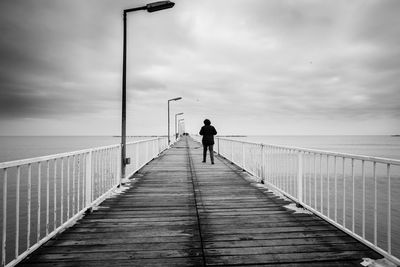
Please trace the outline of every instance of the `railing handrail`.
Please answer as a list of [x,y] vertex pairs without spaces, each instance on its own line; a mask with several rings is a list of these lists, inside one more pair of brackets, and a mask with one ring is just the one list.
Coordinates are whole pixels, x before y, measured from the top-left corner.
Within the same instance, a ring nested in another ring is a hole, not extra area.
[[248,144],[257,145],[269,146],[269,147],[286,149],[300,152],[304,152],[318,154],[334,156],[360,160],[369,161],[386,164],[400,165],[400,160],[388,158],[361,155],[341,152],[337,152],[325,150],[311,149],[292,146],[288,146],[272,144],[268,144],[239,140],[226,138],[216,137],[218,139],[237,142]]
[[[0,162],[0,169],[9,168],[23,165],[32,164],[44,161],[53,160],[57,158],[62,158],[91,152],[113,148],[120,146],[120,144],[115,144],[113,145],[109,145],[96,147],[85,149],[73,151],[54,154],[43,156],[36,157],[10,161],[4,162]],[[133,144],[145,142],[154,140],[159,138],[148,138],[150,139],[145,139],[136,141],[128,142],[127,145],[129,144]]]

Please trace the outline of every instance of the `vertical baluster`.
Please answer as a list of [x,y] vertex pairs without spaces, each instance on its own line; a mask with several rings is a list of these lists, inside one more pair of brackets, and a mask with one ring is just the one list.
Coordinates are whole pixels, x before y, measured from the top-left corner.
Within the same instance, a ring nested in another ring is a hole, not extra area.
[[337,158],[338,157],[334,156],[334,221],[337,222],[337,200],[338,202],[337,195]]
[[289,175],[288,176],[288,192],[291,196],[292,195],[294,194],[292,188],[293,190],[292,175],[292,162],[291,153],[292,153],[290,149],[288,151],[288,162],[287,167]]
[[84,193],[85,191],[85,197],[84,199],[85,203],[85,207],[88,208],[91,204],[94,199],[93,196],[93,183],[92,176],[93,178],[92,171],[92,156],[93,152],[91,149],[88,153],[84,154],[85,162],[85,170],[84,174],[85,176],[85,180],[84,185],[85,183],[85,188]]
[[377,245],[377,183],[376,166],[376,162],[374,162],[373,165],[373,170],[374,188],[374,245]]
[[345,168],[345,159],[343,156],[342,161],[342,169],[343,183],[342,187],[343,191],[343,205],[342,209],[343,217],[343,227],[346,227],[346,185]]
[[274,153],[273,154],[274,149],[272,146],[270,149],[270,176],[269,180],[270,178],[270,182],[273,186],[274,184],[274,162],[275,158]]
[[275,148],[275,176],[274,174],[275,181],[275,185],[278,189],[279,187],[279,166],[278,168],[279,160],[279,153],[278,148]]
[[97,178],[96,182],[97,186],[97,197],[101,196],[102,195],[101,188],[101,159],[100,157],[101,153],[99,149],[96,154],[96,160]]
[[323,182],[322,165],[322,159],[323,155],[321,153],[320,155],[319,169],[320,175],[320,208],[321,208],[320,210],[322,214],[324,213],[323,204]]
[[[110,180],[111,186],[114,186],[114,168],[115,170],[114,165],[114,148],[111,148],[110,151]],[[158,138],[157,140],[157,144],[156,149],[158,154],[159,148],[158,150],[159,145],[158,142]],[[159,154],[155,155],[158,156],[158,155]]]
[[301,203],[303,202],[303,154],[301,151],[297,151],[298,157],[298,172],[297,189],[298,189],[297,196],[298,201]]
[[40,238],[40,232],[41,212],[41,162],[39,162],[38,167],[38,201],[37,218],[37,242],[39,242]]
[[270,149],[270,182],[273,186],[274,184],[274,162],[275,158],[274,153],[274,149],[272,146]]
[[387,213],[388,213],[387,225],[388,231],[387,235],[388,249],[388,253],[391,254],[392,252],[391,231],[392,227],[391,226],[391,203],[391,165],[389,164],[387,164],[387,173],[388,185],[387,189],[388,189],[387,195],[388,199]]
[[[112,148],[108,149],[108,154],[109,170],[108,169],[109,176],[108,178],[109,188],[111,188],[113,184],[113,163],[112,158],[113,160],[112,153]],[[154,157],[156,157],[158,156],[157,152],[158,150],[155,141],[158,141],[156,140],[154,141],[153,142],[153,149]]]
[[57,197],[57,159],[54,159],[54,178],[53,182],[54,186],[53,199],[54,203],[53,210],[54,216],[53,214],[54,231],[57,227],[57,201],[56,203]]
[[285,191],[290,194],[290,190],[289,187],[290,189],[289,174],[289,167],[288,169],[289,163],[289,155],[287,150],[285,150],[285,158],[286,166],[285,171],[286,169],[285,185]]
[[68,221],[70,214],[70,156],[68,156],[67,159],[67,218],[66,218]]
[[365,171],[365,162],[366,161],[362,160],[362,237],[365,238],[365,221],[366,211],[365,207],[366,195],[365,189],[366,191]]
[[60,199],[61,204],[60,209],[60,224],[62,225],[64,222],[64,188],[64,158],[61,158],[61,190],[60,195],[61,201]]
[[105,152],[103,149],[101,152],[101,186],[102,194],[106,193],[105,192]]
[[137,142],[135,145],[136,155],[135,153],[136,160],[136,164],[134,170],[135,171],[137,171],[139,168],[140,163],[139,160],[139,145]]
[[312,193],[312,186],[311,182],[312,178],[312,170],[311,153],[312,152],[308,153],[308,161],[309,165],[308,172],[309,170],[308,181],[308,203],[311,207],[312,205],[311,197]]
[[[95,168],[94,183],[95,190],[94,199],[96,199],[99,195],[99,161],[99,152],[97,151],[95,152],[94,153],[94,170]],[[119,158],[118,156],[118,160],[122,160]],[[118,180],[120,178],[119,176]]]
[[355,176],[354,165],[354,161],[353,157],[351,161],[352,168],[351,172],[352,174],[352,232],[355,232]]
[[243,141],[242,144],[242,169],[245,169],[245,147]]
[[231,145],[231,160],[230,158],[231,162],[234,162],[233,157],[233,143],[234,142],[230,141]]
[[271,182],[275,187],[275,163],[276,157],[275,152],[274,154],[275,148],[273,147],[271,147]]
[[275,179],[276,179],[275,183],[278,188],[279,188],[279,150],[277,147],[275,150],[276,155],[275,166]]
[[107,154],[105,155],[106,161],[106,165],[105,163],[106,171],[106,191],[108,191],[110,187],[110,181],[109,177],[110,179],[109,172],[110,174],[109,169],[109,163],[110,165],[109,158],[109,149],[106,149],[105,153]]
[[98,188],[99,192],[98,196],[101,196],[102,194],[102,171],[101,166],[102,168],[101,159],[101,150],[99,150],[98,153],[98,182]]
[[80,210],[80,197],[81,189],[80,191],[81,177],[81,163],[82,159],[81,154],[78,154],[77,157],[77,212],[81,211]]
[[261,162],[260,166],[261,170],[261,179],[264,183],[265,179],[265,148],[263,144],[261,144]]
[[20,204],[20,185],[21,167],[19,166],[17,166],[17,171],[16,190],[16,218],[15,239],[15,258],[17,258],[19,254],[19,222]]
[[284,153],[282,147],[280,150],[280,163],[279,161],[280,175],[281,187],[282,191],[285,191],[285,183],[284,185],[285,179],[285,171],[283,167],[284,161]]
[[267,181],[272,184],[272,164],[273,160],[272,149],[270,146],[267,151],[267,159],[268,157],[267,166],[268,171],[267,174]]
[[[114,166],[114,180],[113,184],[116,185],[118,180],[117,181],[118,174],[117,176],[118,172],[118,167],[117,163],[116,159],[117,161],[116,151],[117,151],[115,147],[113,151],[113,157],[112,155]],[[160,154],[162,150],[162,149],[161,147],[160,150]]]
[[330,217],[330,181],[329,164],[329,155],[327,155],[327,157],[325,158],[327,158],[326,162],[327,166],[326,165],[327,177],[327,216]]
[[[107,168],[107,163],[106,159],[107,155],[107,151],[105,150],[103,150],[103,192],[105,193],[107,190],[107,178],[106,174]],[[147,141],[147,148],[149,143]]]
[[264,145],[264,175],[265,179],[264,180],[268,182],[269,168],[269,160],[268,147]]
[[76,164],[76,157],[77,156],[73,155],[73,160],[72,165],[73,163],[72,170],[72,201],[72,216],[76,215],[75,214],[75,182],[76,176],[75,178]]
[[289,158],[288,166],[287,167],[290,173],[289,176],[289,190],[291,195],[294,195],[295,189],[294,191],[293,174],[293,163],[292,154],[293,154],[292,150],[289,149],[289,154],[288,152]]
[[281,171],[281,167],[280,165],[282,160],[281,155],[281,150],[279,147],[277,150],[278,154],[277,161],[277,176],[278,180],[277,182],[279,189],[283,190],[282,189],[282,181],[281,177],[282,175]]
[[7,229],[6,224],[7,226],[7,170],[5,167],[3,170],[3,210],[2,229],[2,266],[5,266],[6,260],[6,245]]
[[49,233],[49,208],[50,198],[49,194],[50,188],[49,189],[50,179],[50,162],[48,159],[46,167],[47,172],[46,179],[46,237]]
[[28,187],[27,206],[27,249],[29,249],[30,245],[30,241],[31,223],[31,196],[32,180],[31,182],[32,176],[32,165],[30,164],[28,164]]
[[316,166],[317,162],[316,157],[316,153],[314,153],[314,209],[317,210],[317,171]]
[[87,208],[86,207],[86,198],[87,200],[86,190],[87,182],[86,184],[87,175],[86,177],[87,169],[87,155],[86,153],[81,155],[82,159],[82,177],[81,202],[81,209]]
[[[108,149],[107,152],[107,160],[108,164],[107,169],[107,179],[108,189],[112,188],[111,187],[111,164],[110,149]],[[153,140],[152,143],[152,158],[156,156],[154,152],[155,150],[155,140]]]
[[[106,191],[110,190],[109,189],[109,149],[106,150],[106,156],[105,154],[106,160],[106,176],[105,174],[106,180]],[[152,146],[149,147],[152,148]],[[152,145],[152,142],[151,143]]]

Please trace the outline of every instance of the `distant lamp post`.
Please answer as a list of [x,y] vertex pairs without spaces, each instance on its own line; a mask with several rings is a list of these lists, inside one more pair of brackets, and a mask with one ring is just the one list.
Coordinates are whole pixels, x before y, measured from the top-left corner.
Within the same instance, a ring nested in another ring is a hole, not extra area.
[[170,145],[170,102],[173,101],[181,100],[183,98],[181,97],[178,97],[170,99],[168,101],[168,145]]
[[176,141],[178,137],[177,122],[177,116],[185,114],[182,112],[180,113],[175,114],[175,139]]
[[182,133],[184,133],[184,119],[179,119],[178,124],[180,127]]
[[127,164],[129,164],[129,159],[126,158],[126,66],[127,44],[127,37],[126,39],[127,31],[127,13],[142,10],[146,10],[149,12],[153,12],[165,9],[172,8],[174,5],[174,3],[169,1],[161,1],[157,2],[151,3],[144,6],[128,9],[123,10],[123,62],[122,85],[122,113],[121,136],[121,180],[125,178],[125,169]]

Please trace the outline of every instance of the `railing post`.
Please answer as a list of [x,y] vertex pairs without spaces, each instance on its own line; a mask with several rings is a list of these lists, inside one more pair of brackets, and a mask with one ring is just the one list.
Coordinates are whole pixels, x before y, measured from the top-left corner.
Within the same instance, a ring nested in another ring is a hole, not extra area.
[[221,139],[217,138],[217,150],[218,148],[217,154],[220,155],[220,140]]
[[234,162],[233,157],[233,141],[229,141],[231,142],[231,162],[233,163]]
[[119,145],[119,155],[118,153],[119,157],[118,162],[117,161],[118,167],[117,176],[119,180],[119,186],[121,185],[122,181],[121,165],[122,164],[121,151],[122,147],[123,146]]
[[245,152],[244,143],[242,143],[242,168],[244,171],[245,167]]
[[92,150],[90,150],[86,155],[86,167],[85,180],[86,184],[85,185],[86,189],[85,196],[85,201],[86,207],[89,207],[93,199],[92,184]]
[[261,144],[261,175],[260,175],[262,183],[264,183],[265,177],[265,161],[264,148],[264,144]]
[[299,151],[298,152],[298,167],[297,186],[297,196],[299,203],[302,203],[303,201],[303,153]]

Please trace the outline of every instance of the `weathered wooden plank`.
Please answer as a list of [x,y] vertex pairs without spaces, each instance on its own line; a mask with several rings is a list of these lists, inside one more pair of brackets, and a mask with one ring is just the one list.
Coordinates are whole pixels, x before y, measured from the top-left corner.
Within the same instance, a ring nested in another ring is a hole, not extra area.
[[239,248],[258,247],[281,246],[294,246],[316,244],[336,244],[334,245],[343,244],[348,244],[357,243],[357,241],[350,237],[346,235],[341,236],[335,235],[334,236],[312,237],[304,238],[304,236],[301,238],[286,238],[279,236],[274,239],[264,239],[242,240],[218,241],[205,241],[204,245],[207,249],[214,248]]
[[[192,243],[197,243],[201,240],[199,236],[159,236],[137,237],[121,239],[118,235],[117,237],[101,238],[102,239],[97,238],[79,239],[71,239],[67,238],[67,239],[62,238],[54,239],[48,242],[45,246],[49,245],[50,246],[67,246],[90,245],[96,245],[119,244],[124,243],[128,244],[137,243],[141,244],[150,243],[166,243],[164,242],[170,243],[172,242],[194,244]],[[196,244],[192,246],[197,246]]]
[[209,257],[222,255],[226,256],[251,255],[278,254],[305,253],[313,253],[320,252],[321,254],[327,252],[345,252],[356,251],[356,252],[369,250],[367,247],[356,242],[353,242],[348,244],[344,243],[337,244],[335,247],[331,245],[335,243],[304,244],[300,246],[291,245],[275,246],[255,246],[243,247],[235,248],[237,247],[223,248],[207,248],[206,252]]
[[147,267],[149,266],[154,267],[177,266],[183,266],[181,267],[192,266],[202,266],[203,261],[201,257],[183,257],[181,258],[173,258],[137,259],[123,259],[115,260],[111,259],[95,260],[77,260],[72,262],[70,261],[63,261],[29,262],[24,262],[17,266],[36,267],[69,267],[73,266],[92,267],[117,267],[130,267],[134,266]]
[[[232,265],[247,265],[251,264],[255,265],[266,264],[289,264],[294,263],[311,262],[320,263],[320,266],[324,266],[325,262],[330,261],[344,262],[347,261],[356,261],[361,262],[363,257],[365,257],[365,252],[361,251],[357,252],[351,251],[341,251],[339,252],[334,251],[330,252],[300,253],[276,254],[250,255],[230,256],[206,257],[206,263],[209,265],[221,266]],[[340,264],[337,266],[341,266]]]
[[[134,251],[150,251],[173,250],[187,250],[195,248],[200,249],[202,245],[198,242],[189,243],[179,242],[165,242],[157,243],[153,242],[131,243],[127,240],[123,243],[109,244],[110,243],[102,244],[90,244],[69,246],[63,249],[61,253],[75,253],[98,252],[111,252]],[[59,246],[52,246],[46,245],[46,253],[60,253],[60,249]]]

